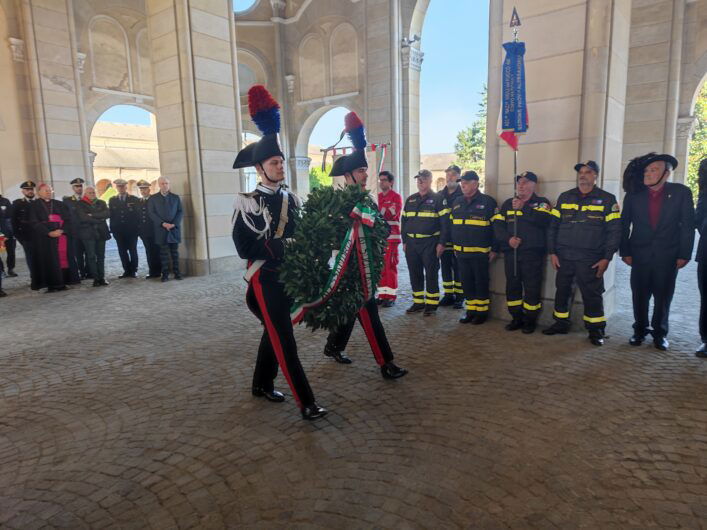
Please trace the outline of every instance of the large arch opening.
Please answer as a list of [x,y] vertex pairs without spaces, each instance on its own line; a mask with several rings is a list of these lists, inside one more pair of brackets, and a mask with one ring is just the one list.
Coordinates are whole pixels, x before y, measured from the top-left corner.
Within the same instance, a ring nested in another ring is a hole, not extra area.
[[692,191],[695,198],[698,196],[698,169],[701,161],[707,157],[707,73],[703,78],[701,84],[696,90],[693,105],[694,127],[688,139],[688,149],[687,168],[685,182]]
[[129,105],[115,105],[104,111],[97,119],[91,131],[90,148],[93,154],[93,178],[100,198],[107,201],[115,192],[114,181],[121,178],[128,182],[128,193],[139,195],[137,182],[144,179],[151,183],[151,192],[157,192],[156,181],[160,174],[159,152],[157,135],[156,120],[154,114],[140,107]]

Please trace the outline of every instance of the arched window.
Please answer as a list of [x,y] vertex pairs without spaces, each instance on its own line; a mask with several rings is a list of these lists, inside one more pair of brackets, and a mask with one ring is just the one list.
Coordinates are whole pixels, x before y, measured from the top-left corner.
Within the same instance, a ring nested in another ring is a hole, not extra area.
[[143,29],[137,35],[136,41],[138,60],[138,73],[139,89],[142,94],[153,95],[153,81],[150,50],[147,34],[147,30]]

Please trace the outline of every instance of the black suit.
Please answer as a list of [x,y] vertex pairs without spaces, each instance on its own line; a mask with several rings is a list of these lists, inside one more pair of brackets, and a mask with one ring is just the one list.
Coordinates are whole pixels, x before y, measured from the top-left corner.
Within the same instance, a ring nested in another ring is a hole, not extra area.
[[663,200],[656,228],[651,227],[649,213],[649,191],[645,189],[641,191],[628,193],[625,198],[622,216],[622,240],[620,250],[621,257],[632,257],[631,285],[633,294],[634,322],[634,330],[636,335],[645,336],[648,332],[648,317],[650,297],[654,297],[654,310],[651,322],[654,339],[665,337],[668,333],[668,318],[678,270],[676,263],[678,259],[690,260],[694,242],[694,210],[691,192],[685,185],[667,182],[664,187]]
[[[12,221],[12,213],[13,211],[11,202],[0,195],[0,232],[6,237],[5,246],[7,253],[7,265],[8,271],[12,271],[15,267],[15,256],[16,240],[14,236]],[[0,272],[3,270],[2,261],[0,261]]]
[[27,264],[30,275],[32,288],[35,289],[36,286],[34,256],[34,247],[32,242],[33,232],[29,217],[29,211],[34,199],[20,198],[12,202],[12,224],[15,237],[21,244],[24,250]]
[[702,192],[698,199],[695,216],[695,224],[700,236],[696,257],[698,264],[698,281],[701,297],[700,320],[699,325],[701,338],[702,342],[707,343],[707,243],[706,239],[707,235],[707,193]]
[[137,240],[138,236],[138,216],[139,202],[137,198],[131,195],[126,195],[123,199],[118,195],[110,198],[109,202],[110,218],[110,229],[116,241],[121,261],[125,274],[130,275],[136,275],[138,267]]

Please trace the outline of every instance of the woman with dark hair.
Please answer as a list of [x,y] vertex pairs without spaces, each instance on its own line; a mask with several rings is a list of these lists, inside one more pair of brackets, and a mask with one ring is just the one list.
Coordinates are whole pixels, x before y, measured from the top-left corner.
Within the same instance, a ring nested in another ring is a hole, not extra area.
[[695,218],[695,224],[700,236],[696,257],[698,264],[698,282],[701,298],[699,329],[702,343],[696,351],[696,357],[707,358],[707,243],[704,238],[707,237],[707,158],[704,158],[700,164],[698,172],[698,179],[699,193]]

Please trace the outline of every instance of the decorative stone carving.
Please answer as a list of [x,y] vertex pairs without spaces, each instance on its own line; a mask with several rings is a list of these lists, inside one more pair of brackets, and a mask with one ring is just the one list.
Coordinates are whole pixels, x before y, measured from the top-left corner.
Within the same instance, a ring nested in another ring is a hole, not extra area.
[[10,37],[9,42],[12,54],[13,60],[16,62],[25,62],[25,44],[23,40]]
[[677,129],[676,134],[677,138],[685,139],[689,139],[693,133],[698,120],[693,116],[687,116],[678,118],[677,125]]
[[82,74],[84,73],[85,65],[85,63],[87,55],[86,54],[81,52],[77,52],[76,56],[77,66],[79,73]]
[[301,171],[299,170],[307,171],[309,170],[311,163],[311,158],[307,157],[294,157],[295,164],[296,170]]
[[270,0],[271,5],[273,12],[275,16],[279,15],[281,9],[283,9],[287,6],[285,0]]
[[416,71],[421,71],[422,63],[424,59],[424,53],[419,50],[419,49],[407,46],[409,47],[403,47],[402,52],[402,64],[403,68],[409,68]]
[[92,151],[89,151],[88,155],[91,166],[92,167],[93,167],[97,153]]
[[286,74],[285,77],[288,93],[293,94],[295,89],[295,79],[296,81],[295,75],[291,74]]

